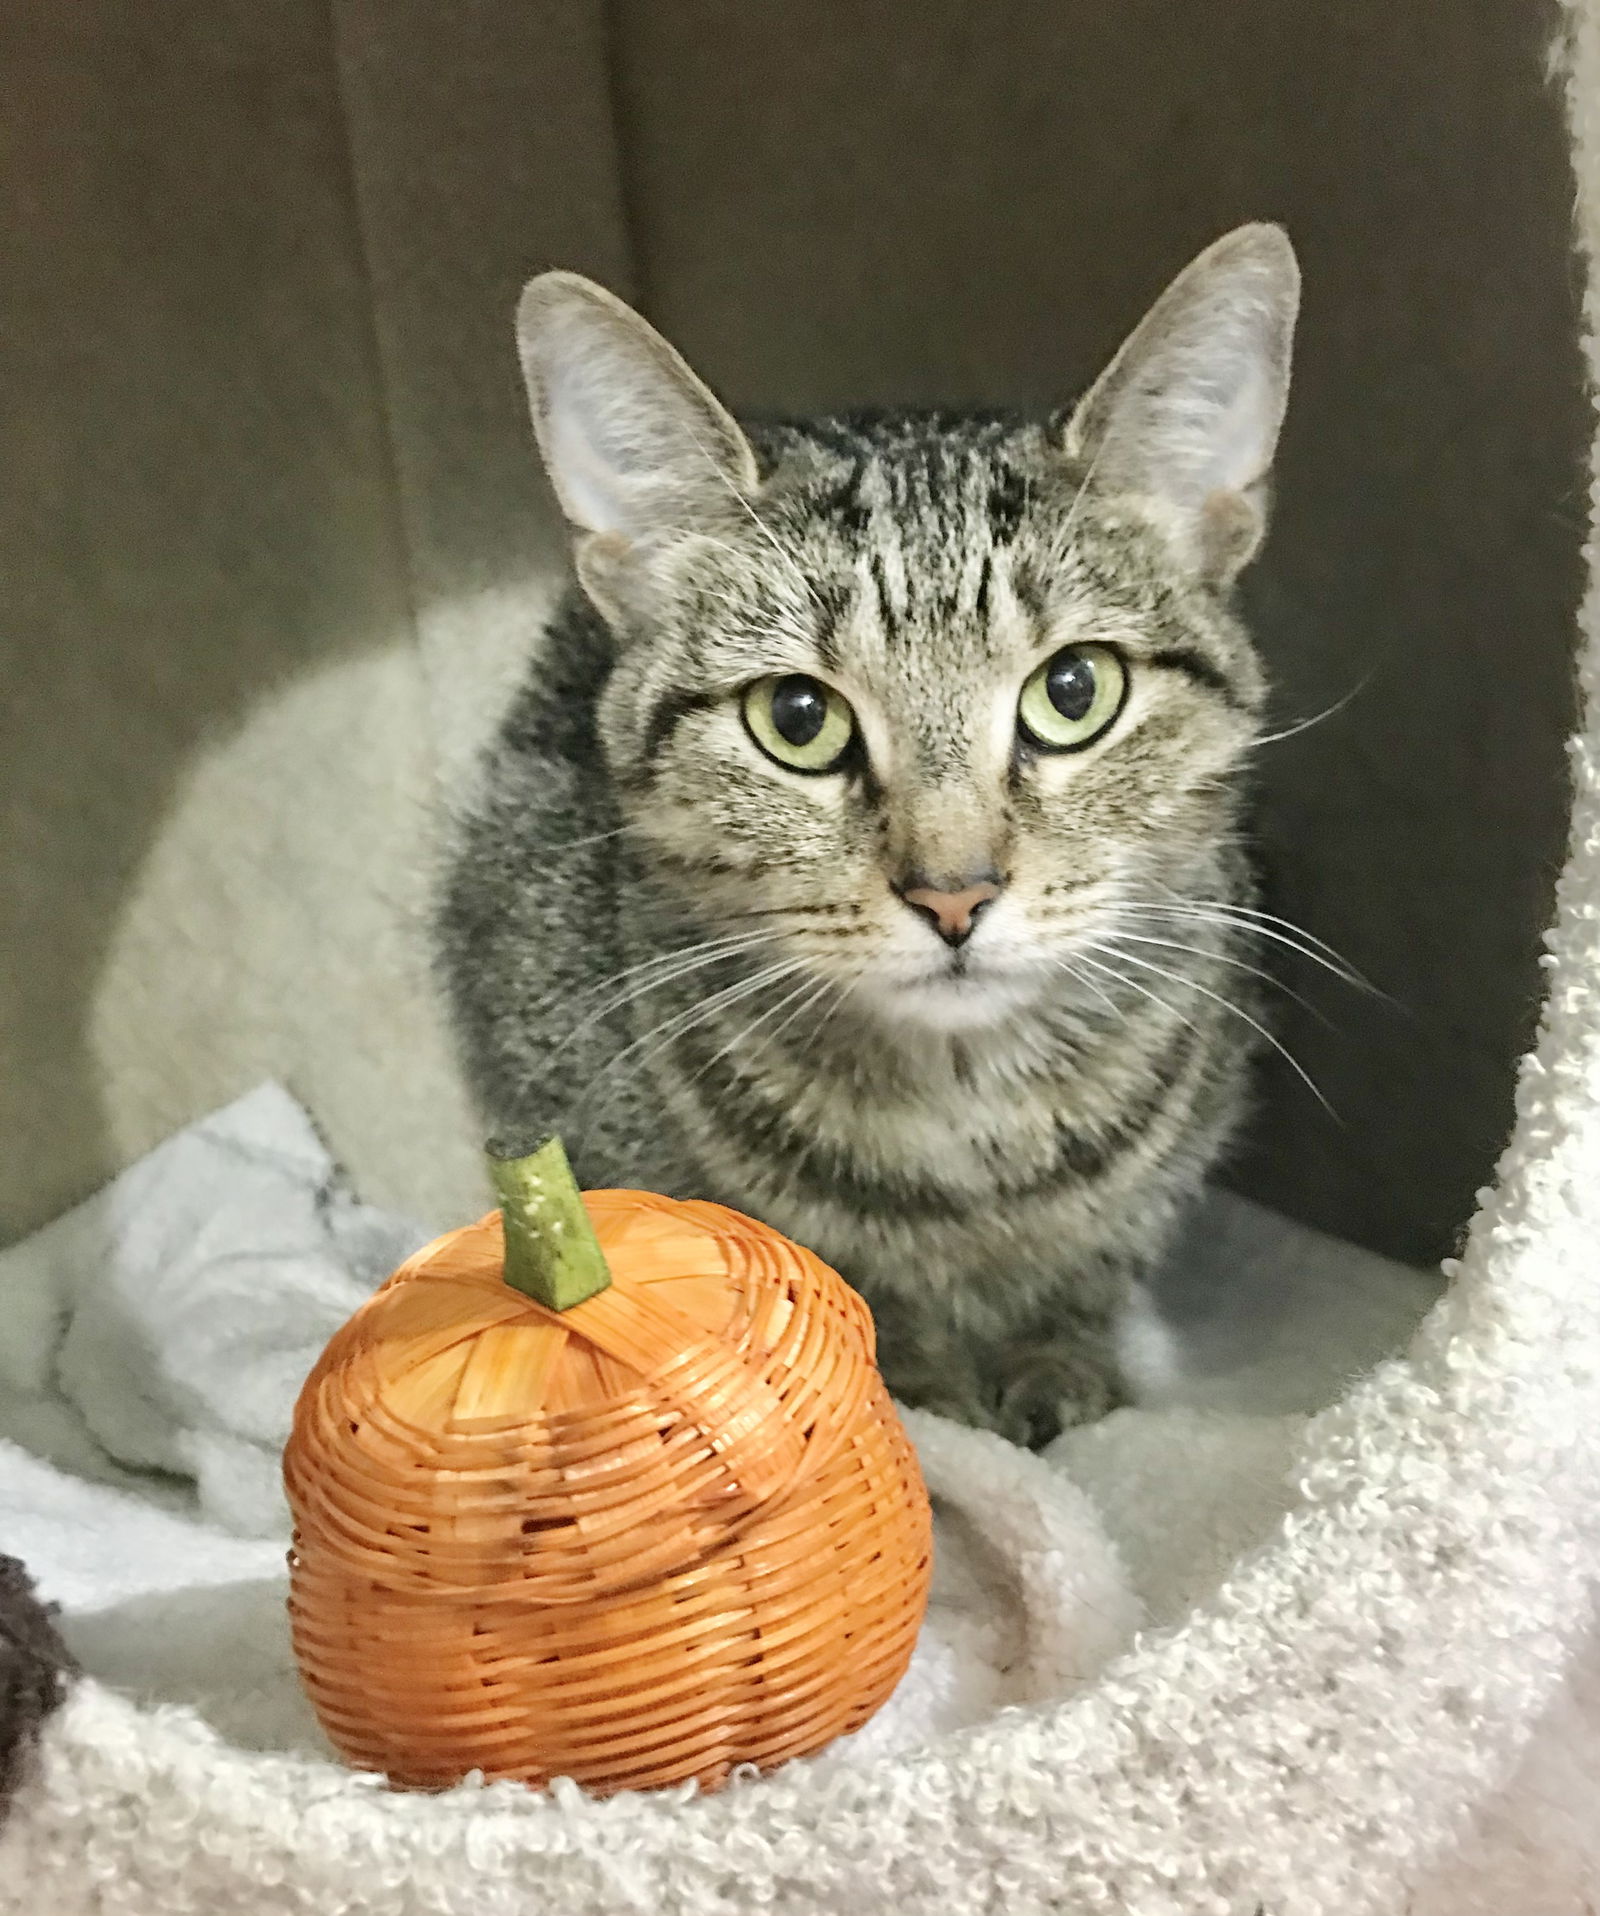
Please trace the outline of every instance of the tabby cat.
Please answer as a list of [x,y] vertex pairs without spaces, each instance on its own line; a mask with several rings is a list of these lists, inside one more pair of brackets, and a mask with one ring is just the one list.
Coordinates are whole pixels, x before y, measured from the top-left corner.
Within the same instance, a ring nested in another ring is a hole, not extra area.
[[1261,722],[1264,675],[1231,606],[1231,585],[1263,535],[1267,479],[1286,399],[1299,270],[1281,230],[1252,224],[1213,244],[1176,279],[1077,407],[1045,420],[921,412],[740,425],[647,323],[603,289],[567,272],[535,278],[519,306],[519,340],[539,448],[573,534],[577,581],[536,649],[463,823],[438,923],[444,973],[474,1087],[492,1127],[524,1138],[559,1127],[582,1180],[713,1198],[765,1219],[833,1262],[872,1303],[886,1377],[897,1396],[1036,1444],[1118,1402],[1117,1319],[1237,1123],[1254,1036],[1251,876],[1239,843],[1242,771]]

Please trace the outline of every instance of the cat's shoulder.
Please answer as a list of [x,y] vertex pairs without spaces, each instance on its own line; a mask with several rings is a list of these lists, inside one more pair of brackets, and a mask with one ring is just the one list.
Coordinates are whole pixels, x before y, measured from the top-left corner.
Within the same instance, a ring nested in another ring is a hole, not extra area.
[[530,648],[530,656],[499,727],[494,749],[498,756],[586,758],[597,748],[595,710],[614,661],[615,645],[607,626],[574,581],[566,587]]

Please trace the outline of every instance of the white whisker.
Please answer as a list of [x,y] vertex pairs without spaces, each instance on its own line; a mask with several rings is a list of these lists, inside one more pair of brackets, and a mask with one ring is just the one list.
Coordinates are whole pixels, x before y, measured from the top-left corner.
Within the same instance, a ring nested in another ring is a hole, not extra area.
[[[1360,977],[1336,949],[1296,922],[1253,906],[1222,900],[1194,900],[1168,887],[1161,887],[1172,906],[1187,909],[1208,909],[1278,926],[1296,935],[1349,969],[1353,978]],[[1134,901],[1149,909],[1166,909],[1166,904],[1159,900]]]
[[563,853],[606,841],[628,833],[640,830],[639,826],[629,823],[610,829],[542,848],[544,852],[551,853]]
[[1325,1024],[1330,1023],[1319,1010],[1268,970],[1221,952],[1168,939],[1155,938],[1118,929],[1109,934],[1120,942],[1148,945],[1214,961],[1243,971],[1279,989],[1311,1015]]
[[694,1073],[692,1081],[697,1081],[724,1058],[750,1040],[762,1024],[798,999],[802,1000],[797,1010],[764,1037],[763,1043],[771,1043],[830,987],[831,981],[824,979],[817,985],[808,977],[793,991],[786,994],[760,1014],[723,1046]]
[[[867,968],[867,961],[863,960],[849,976],[831,982],[829,993],[823,1000],[823,1007],[807,1034],[807,1043],[814,1044],[848,999],[851,988]],[[800,1009],[800,1016],[809,1011],[815,1000],[808,1000]]]
[[[793,605],[775,607],[777,615],[770,628],[775,635],[793,639],[804,648],[815,646],[816,634],[807,627],[799,611]],[[742,622],[750,620],[752,604],[719,585],[702,579],[696,582],[694,592],[705,596],[729,615]],[[739,556],[738,549],[729,542],[702,533],[697,535],[704,543]]]
[[640,1062],[647,1063],[689,1030],[803,967],[803,958],[780,961],[699,1000],[686,1009],[671,1015],[640,1035],[608,1061],[580,1096],[579,1107],[585,1106],[598,1088],[623,1063],[653,1040],[658,1040]]
[[1282,1056],[1333,1119],[1339,1121],[1336,1112],[1305,1069],[1287,1048],[1265,1025],[1228,999],[1193,980],[1111,945],[1097,944],[1095,949],[1111,951],[1112,955],[1199,994],[1246,1022]]
[[1114,981],[1138,993],[1164,1011],[1187,1030],[1199,1034],[1201,1028],[1169,1001],[1137,979],[1129,978],[1123,973],[1088,956],[1086,952],[1080,950],[1075,955],[1078,962],[1089,965]]
[[769,930],[738,935],[663,954],[618,972],[596,987],[587,987],[579,1001],[626,979],[633,980],[627,987],[594,1008],[565,1034],[552,1051],[553,1056],[603,1018],[635,1000],[720,961],[737,957],[783,938],[782,930]]
[[759,515],[751,502],[732,482],[721,466],[697,436],[691,434],[698,449],[718,480],[775,552],[781,562],[819,611],[825,610],[819,597],[792,554],[787,551],[772,530]]
[[1250,907],[1213,901],[1197,902],[1174,898],[1171,904],[1159,901],[1124,901],[1117,909],[1161,916],[1185,916],[1215,923],[1227,922],[1255,935],[1271,939],[1324,968],[1345,983],[1379,997],[1387,996],[1347,962],[1337,950],[1290,920]]
[[1369,671],[1354,687],[1333,703],[1317,713],[1276,732],[1259,736],[1251,742],[1251,749],[1294,737],[1340,713],[1371,684],[1374,674]]
[[750,930],[722,933],[715,937],[680,946],[673,946],[627,966],[584,988],[584,995],[592,995],[610,985],[655,967],[671,965],[676,961],[704,952],[714,952],[743,945],[750,941],[781,935],[778,928],[769,928],[760,932]]
[[1115,1017],[1120,1015],[1119,1008],[1109,994],[1093,978],[1086,976],[1075,968],[1069,960],[1056,957],[1049,960],[1054,967],[1064,972],[1076,982],[1095,993]]
[[1085,504],[1103,451],[1110,435],[1102,435],[1091,456],[1082,479],[1063,520],[1057,540],[1064,546]]

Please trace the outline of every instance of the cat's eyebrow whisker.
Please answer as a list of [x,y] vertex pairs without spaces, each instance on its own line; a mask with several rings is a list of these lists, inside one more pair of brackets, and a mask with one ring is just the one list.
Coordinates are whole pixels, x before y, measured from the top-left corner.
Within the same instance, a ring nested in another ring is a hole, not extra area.
[[1343,711],[1359,696],[1367,690],[1376,674],[1370,670],[1356,685],[1334,702],[1315,714],[1272,733],[1261,735],[1252,740],[1249,749],[1253,749],[1297,736]]
[[1107,440],[1103,435],[1093,452],[1057,536],[1062,548],[1066,546],[1071,532],[1085,504]]
[[[797,583],[807,594],[813,591],[792,555],[785,551],[772,532],[759,518],[750,504],[719,471],[718,477],[731,495],[751,517],[756,526],[773,545],[785,569],[785,582],[792,589]],[[698,542],[731,554],[742,561],[746,559],[747,554],[730,540],[719,538],[701,528],[696,528],[693,535]]]
[[1238,1017],[1248,1024],[1283,1057],[1334,1121],[1340,1122],[1337,1113],[1306,1070],[1281,1041],[1263,1024],[1230,1000],[1192,979],[1162,967],[1113,945],[1097,944],[1096,949],[1110,952],[1112,956],[1197,993]]
[[772,530],[759,515],[750,501],[733,483],[706,446],[690,431],[691,438],[719,482],[743,511],[772,548],[787,571],[812,601],[817,611],[826,612],[822,602],[792,554],[787,552]]
[[[771,623],[771,630],[775,635],[787,637],[808,648],[815,646],[816,632],[807,628],[800,613],[792,606],[786,608],[779,606]],[[694,592],[703,595],[735,619],[742,621],[751,618],[752,606],[718,583],[710,581],[696,581]],[[695,535],[703,542],[717,549],[737,554],[739,550],[728,542],[702,532]]]
[[[777,596],[769,598],[764,594],[754,602],[747,596],[741,596],[725,576],[699,580],[696,589],[706,591],[727,609],[744,619],[756,614],[772,618],[780,628],[810,638],[815,636],[802,623],[807,604],[797,588],[806,584],[794,561],[785,555],[787,564],[795,570],[793,579],[782,574],[776,582],[766,572],[759,575],[759,586],[772,589]],[[717,551],[728,553],[743,564],[748,562],[748,554],[733,542],[701,530],[694,535],[699,541]]]

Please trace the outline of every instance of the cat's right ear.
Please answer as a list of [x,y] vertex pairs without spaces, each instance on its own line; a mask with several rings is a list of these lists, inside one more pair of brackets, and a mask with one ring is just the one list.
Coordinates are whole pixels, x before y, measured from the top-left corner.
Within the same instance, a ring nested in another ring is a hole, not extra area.
[[580,578],[603,611],[610,609],[632,548],[663,533],[699,528],[728,518],[757,484],[757,465],[748,442],[732,417],[671,346],[622,300],[580,275],[557,271],[534,278],[522,293],[517,320],[518,344],[538,446],[562,510],[575,531]]

